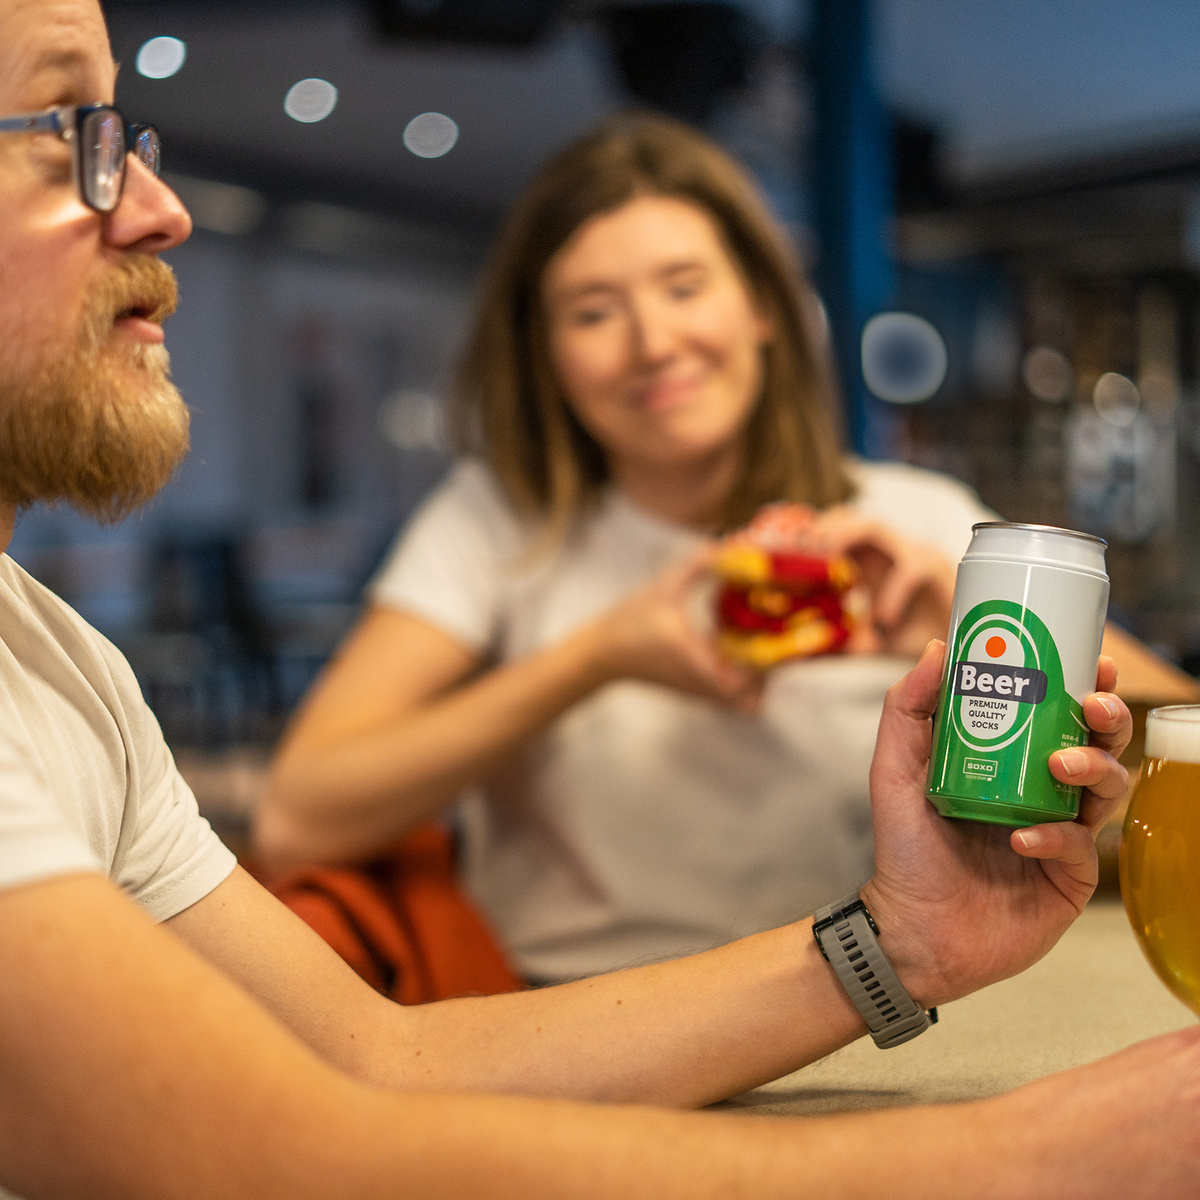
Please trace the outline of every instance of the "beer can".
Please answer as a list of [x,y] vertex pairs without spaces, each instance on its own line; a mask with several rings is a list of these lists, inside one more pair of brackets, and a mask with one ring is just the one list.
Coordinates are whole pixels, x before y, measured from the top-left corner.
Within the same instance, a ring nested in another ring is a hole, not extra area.
[[1106,543],[1096,536],[1047,526],[992,522],[973,525],[973,539],[958,569],[943,682],[934,727],[926,795],[942,815],[1017,827],[1076,817],[1082,789],[1058,782],[1050,773],[1047,760],[1053,751],[1086,743],[1089,733],[1080,702],[1094,687],[1109,592],[1104,555]]

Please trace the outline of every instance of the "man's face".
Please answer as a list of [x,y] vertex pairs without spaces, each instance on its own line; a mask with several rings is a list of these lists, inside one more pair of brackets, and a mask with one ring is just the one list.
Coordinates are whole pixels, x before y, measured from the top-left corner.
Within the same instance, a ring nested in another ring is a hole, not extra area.
[[[188,237],[191,221],[173,193],[135,160],[129,158],[124,196],[113,214],[99,215],[82,203],[72,176],[72,146],[51,133],[0,134],[0,497],[13,504],[62,499],[98,516],[117,516],[146,499],[164,483],[187,449],[187,412],[168,378],[161,323],[174,307],[175,289],[170,270],[153,256]],[[54,105],[111,102],[116,73],[97,0],[0,0],[0,115],[42,111]]]

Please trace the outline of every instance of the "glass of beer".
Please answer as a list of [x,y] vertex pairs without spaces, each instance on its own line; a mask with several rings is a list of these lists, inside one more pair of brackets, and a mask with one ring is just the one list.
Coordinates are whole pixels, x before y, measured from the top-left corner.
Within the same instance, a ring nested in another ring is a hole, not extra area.
[[1124,824],[1120,854],[1121,890],[1129,919],[1146,955],[1157,974],[1179,999],[1200,1015],[1200,704],[1153,709],[1148,713],[1144,757],[1140,775]]

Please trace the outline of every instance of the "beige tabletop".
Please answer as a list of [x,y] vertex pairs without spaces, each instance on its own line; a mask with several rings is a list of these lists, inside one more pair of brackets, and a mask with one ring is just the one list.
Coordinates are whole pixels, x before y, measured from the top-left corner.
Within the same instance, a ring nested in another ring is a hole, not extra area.
[[1143,957],[1118,899],[1096,899],[1045,959],[1021,975],[941,1007],[939,1024],[908,1044],[880,1052],[867,1037],[792,1075],[721,1105],[722,1109],[776,1115],[808,1115],[900,1105],[957,1101],[994,1095],[1050,1073],[1087,1063],[1143,1039],[1193,1024],[1197,1018],[1164,988]]

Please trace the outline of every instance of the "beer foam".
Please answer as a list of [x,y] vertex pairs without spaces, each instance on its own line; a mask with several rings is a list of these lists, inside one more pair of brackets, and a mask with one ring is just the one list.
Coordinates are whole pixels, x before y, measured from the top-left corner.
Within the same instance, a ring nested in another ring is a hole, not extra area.
[[1200,764],[1200,706],[1181,706],[1153,712],[1148,716],[1145,741],[1145,756],[1149,758],[1160,758],[1182,763]]

